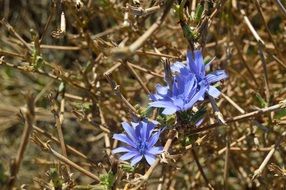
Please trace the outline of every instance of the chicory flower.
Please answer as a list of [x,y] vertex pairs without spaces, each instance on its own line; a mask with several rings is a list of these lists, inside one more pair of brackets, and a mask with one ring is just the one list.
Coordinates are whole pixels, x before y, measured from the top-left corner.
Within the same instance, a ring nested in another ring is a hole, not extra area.
[[155,146],[160,136],[161,130],[154,132],[154,129],[157,123],[144,120],[137,123],[131,122],[131,124],[123,121],[122,126],[126,133],[116,134],[113,135],[113,138],[122,142],[126,144],[126,146],[122,146],[117,148],[112,151],[113,154],[120,153],[125,153],[118,159],[125,160],[131,160],[131,166],[133,166],[139,162],[144,158],[145,158],[148,164],[151,165],[155,162],[157,155],[163,153],[163,147],[160,146],[158,147]]
[[[195,75],[196,78],[199,85],[200,86],[206,88],[206,92],[211,96],[215,98],[216,98],[220,95],[220,91],[215,87],[211,84],[215,83],[228,77],[225,71],[223,70],[219,70],[206,74],[206,67],[204,63],[202,54],[200,50],[195,50],[194,53],[193,53],[189,51],[187,53],[187,65],[183,64],[184,63],[178,62],[174,63],[171,68],[173,72],[178,72],[178,75],[179,74],[186,71],[187,70],[191,73]],[[202,95],[201,100],[205,99]]]
[[153,102],[149,103],[150,108],[151,107],[164,108],[164,109],[162,113],[166,115],[172,114],[178,111],[185,111],[189,109],[198,101],[200,97],[202,97],[205,92],[206,88],[202,86],[203,87],[198,87],[198,83],[196,78],[195,75],[189,72],[186,69],[182,68],[181,73],[175,76],[174,77],[173,85],[171,89],[169,86],[163,86],[159,85],[158,84],[156,89],[157,93],[151,96],[151,100],[152,98]]

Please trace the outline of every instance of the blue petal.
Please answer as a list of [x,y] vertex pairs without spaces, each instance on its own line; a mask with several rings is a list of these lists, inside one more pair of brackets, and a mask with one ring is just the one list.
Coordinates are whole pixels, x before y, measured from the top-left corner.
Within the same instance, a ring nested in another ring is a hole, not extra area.
[[156,85],[156,90],[158,94],[163,96],[167,94],[169,89],[168,86],[163,86],[159,84]]
[[175,113],[178,109],[177,107],[166,107],[162,113],[165,115],[170,115]]
[[184,88],[183,88],[185,84],[185,79],[179,75],[175,77],[174,80],[175,80],[173,84],[173,95],[175,96],[179,96],[177,95],[183,94],[184,90]]
[[216,88],[215,87],[210,85],[208,91],[207,91],[209,95],[215,98],[218,98],[220,94],[220,91]]
[[154,155],[147,153],[145,154],[144,155],[144,156],[146,160],[150,166],[154,163],[156,159]]
[[136,136],[134,128],[129,125],[130,124],[126,122],[122,122],[122,126],[127,133],[129,137],[130,137],[133,142],[137,142]]
[[133,166],[139,162],[143,157],[143,155],[138,155],[134,157],[131,161],[131,166]]
[[134,142],[128,137],[124,134],[114,134],[113,137],[115,139],[125,143],[135,148],[136,148],[136,146],[135,142]]
[[196,50],[195,52],[194,50],[194,59],[193,57],[193,53],[189,51],[187,53],[187,62],[191,71],[198,76],[200,76],[200,77],[205,75],[204,61],[203,60],[202,54],[200,50]]
[[200,89],[200,91],[195,94],[187,104],[185,104],[184,109],[185,110],[187,110],[191,108],[202,96],[206,91],[206,88],[204,87]]
[[210,70],[210,66],[215,59],[217,57],[213,57],[205,66],[205,71],[206,71]]
[[152,107],[165,108],[169,107],[167,108],[172,107],[176,107],[172,102],[168,101],[154,101],[156,102],[152,102],[148,104]]
[[146,119],[147,125],[146,139],[147,141],[150,137],[154,128],[155,128],[155,124],[151,122],[148,122]]
[[203,118],[201,119],[197,122],[195,124],[196,127],[200,126],[204,120],[206,118]]
[[133,122],[131,122],[132,127],[135,129],[137,125],[138,127],[139,123]]
[[203,58],[202,54],[200,50],[195,50],[197,51],[194,51],[195,56],[195,60],[197,67],[199,71],[199,75],[204,76],[205,76],[205,67]]
[[153,147],[147,151],[149,154],[158,155],[156,154],[161,154],[163,151],[163,147]]
[[179,98],[174,98],[173,100],[173,104],[177,106],[175,107],[183,108],[184,102],[182,98],[178,97]]
[[203,101],[205,96],[204,95],[206,94],[204,94],[197,100],[199,101]]
[[[207,82],[205,83],[206,80],[202,80],[199,85],[201,89],[202,88],[205,88],[206,92],[209,87],[210,86]],[[197,100],[199,101],[203,101],[205,98],[205,93],[201,94],[203,95]]]
[[191,94],[194,94],[196,90],[195,78],[192,74],[191,76],[193,77],[191,78],[187,81],[186,82],[184,89],[184,97],[187,98],[194,95]]
[[190,70],[186,67],[184,67],[180,69],[180,76],[185,77],[190,77],[188,76],[193,73],[190,73]]
[[137,152],[133,151],[131,152],[129,152],[123,155],[118,159],[122,160],[128,160],[138,155],[141,155]]
[[151,137],[148,142],[148,148],[150,148],[156,144],[159,138],[161,131],[154,133]]
[[[128,147],[119,147],[117,148],[112,150],[112,154],[120,153],[123,152],[127,152],[132,151],[132,149]],[[133,150],[135,150],[134,148]]]
[[156,101],[162,97],[156,94],[150,94],[149,97],[150,100],[155,101]]
[[181,62],[175,62],[175,63],[171,65],[171,70],[172,72],[176,72],[180,73],[180,69],[185,67],[185,65]]
[[147,137],[148,133],[147,135],[148,131],[148,124],[145,122],[141,122],[139,123],[143,125],[141,125],[140,135],[143,141],[146,141]]
[[225,71],[223,70],[219,70],[215,71],[211,73],[206,76],[206,80],[209,81],[207,82],[211,84],[212,83],[217,82],[224,79],[228,77]]

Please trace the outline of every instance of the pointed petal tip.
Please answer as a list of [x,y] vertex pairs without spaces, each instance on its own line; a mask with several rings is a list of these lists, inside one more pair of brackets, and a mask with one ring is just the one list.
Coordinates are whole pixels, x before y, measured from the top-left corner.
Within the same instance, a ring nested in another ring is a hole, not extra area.
[[151,166],[153,165],[156,159],[156,157],[154,155],[150,154],[145,154],[144,156],[148,164]]
[[136,156],[131,160],[131,164],[130,164],[132,167],[142,160],[143,156],[144,155],[138,155],[140,156]]
[[208,90],[207,93],[214,98],[218,98],[220,96],[221,92],[215,87],[210,85]]
[[132,158],[137,156],[140,154],[138,152],[134,151],[130,151],[130,152],[123,154],[119,159],[124,161],[127,160],[132,159]]
[[119,147],[117,148],[116,148],[112,150],[112,154],[115,154],[123,152],[129,152],[130,150],[126,147]]
[[165,115],[170,115],[174,114],[177,110],[177,108],[173,107],[166,107],[162,113]]

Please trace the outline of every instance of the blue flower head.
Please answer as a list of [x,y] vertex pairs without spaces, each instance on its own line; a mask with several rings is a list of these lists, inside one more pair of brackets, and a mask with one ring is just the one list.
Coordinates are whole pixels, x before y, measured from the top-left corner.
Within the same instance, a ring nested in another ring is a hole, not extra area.
[[126,144],[126,146],[122,146],[117,148],[112,151],[113,154],[118,153],[125,153],[118,159],[125,160],[131,160],[131,166],[133,166],[143,159],[144,156],[149,165],[153,164],[156,158],[156,155],[163,153],[163,147],[156,147],[155,145],[160,137],[161,130],[154,132],[154,129],[157,123],[153,122],[150,122],[146,120],[143,120],[137,123],[131,122],[131,124],[123,121],[122,125],[127,134],[121,133],[123,134],[113,134],[113,138],[122,142]]
[[215,87],[211,85],[211,84],[219,81],[226,78],[227,76],[224,70],[219,70],[206,75],[204,62],[202,56],[201,51],[197,50],[194,53],[194,58],[192,52],[187,52],[187,66],[180,62],[177,62],[172,65],[171,69],[175,74],[172,85],[162,86],[158,84],[156,87],[156,93],[150,96],[153,102],[149,103],[150,107],[164,108],[162,113],[167,115],[172,114],[179,111],[185,111],[191,108],[194,104],[200,100],[204,100],[205,93],[207,93],[212,97],[216,98],[220,95],[220,91]]
[[160,85],[157,85],[156,88],[157,93],[150,97],[154,101],[150,103],[149,104],[150,107],[165,108],[164,109],[162,113],[167,115],[172,114],[178,111],[185,111],[191,108],[199,99],[205,92],[205,87],[198,88],[198,84],[195,75],[191,73],[186,70],[184,71],[182,70],[180,74],[175,76],[174,79],[172,88],[168,87],[169,86],[164,87]]
[[[211,96],[215,98],[216,98],[220,95],[220,91],[215,87],[210,84],[212,84],[224,79],[228,77],[225,71],[223,70],[218,70],[208,74],[207,75],[205,71],[209,64],[205,66],[202,54],[200,50],[197,50],[193,53],[189,51],[187,53],[187,66],[180,62],[177,62],[171,66],[172,71],[180,73],[188,71],[193,74],[194,74],[196,78],[199,85],[199,86],[204,87],[206,88],[206,92]],[[203,100],[205,96],[203,96],[199,99]]]

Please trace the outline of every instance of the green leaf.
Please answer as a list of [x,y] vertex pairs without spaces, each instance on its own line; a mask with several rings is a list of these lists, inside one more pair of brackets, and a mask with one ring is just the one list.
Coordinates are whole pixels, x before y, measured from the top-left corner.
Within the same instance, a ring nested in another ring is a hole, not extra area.
[[282,109],[275,113],[275,114],[274,118],[277,119],[281,119],[281,118],[286,116],[286,108],[284,108]]
[[189,124],[194,125],[201,120],[204,116],[206,112],[206,108],[205,107],[201,107],[197,112],[192,112],[194,111],[190,110],[184,112],[180,112],[179,111],[178,116],[181,122],[183,122],[185,124]]
[[44,60],[41,54],[37,51],[35,46],[34,45],[32,52],[31,60],[31,64],[35,70],[37,70],[42,67],[43,67],[44,63]]
[[206,112],[206,108],[204,107],[201,108],[196,112],[193,114],[191,120],[192,124],[196,124],[198,122],[202,119],[203,119],[204,115],[205,117]]
[[135,108],[142,117],[150,117],[153,112],[154,108],[150,107],[145,108],[138,105],[135,105]]
[[73,106],[80,111],[86,112],[90,111],[92,107],[92,103],[88,102],[78,103],[79,102],[75,102],[74,101]]
[[262,97],[259,93],[255,93],[255,95],[259,103],[261,109],[262,108],[268,107],[268,104]]
[[188,40],[195,41],[197,38],[198,40],[199,34],[197,32],[192,29],[191,28],[191,27],[186,24],[185,24],[182,26],[183,32],[185,36]]
[[126,164],[124,163],[119,166],[123,169],[122,170],[128,173],[133,173],[135,169],[136,168],[132,167],[130,164]]
[[50,168],[49,173],[50,180],[52,181],[55,189],[59,189],[57,188],[61,189],[62,187],[63,181],[60,176],[56,168]]
[[115,177],[113,173],[111,172],[107,172],[109,173],[100,176],[100,185],[104,188],[102,189],[108,190],[112,189],[113,184],[115,181]]
[[176,119],[176,115],[174,114],[170,115],[166,115],[162,114],[163,110],[164,110],[163,108],[159,108],[158,111],[159,113],[156,119],[162,126],[168,126],[170,127],[175,125]]
[[44,65],[44,61],[42,57],[38,55],[37,55],[35,60],[35,64],[34,65],[35,69],[39,69],[40,68]]
[[202,17],[202,15],[204,8],[201,4],[199,4],[196,9],[194,17],[195,21],[200,21],[200,20]]

